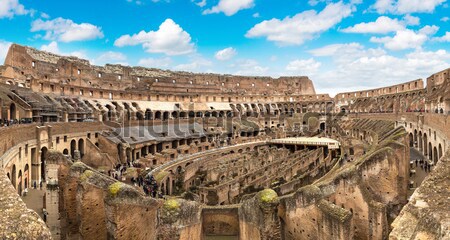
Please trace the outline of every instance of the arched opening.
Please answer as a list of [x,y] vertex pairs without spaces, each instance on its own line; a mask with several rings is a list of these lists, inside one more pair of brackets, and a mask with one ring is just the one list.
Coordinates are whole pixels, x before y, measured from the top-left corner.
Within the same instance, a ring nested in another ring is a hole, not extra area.
[[69,153],[68,149],[64,149],[63,152],[64,155],[69,155]]
[[439,153],[438,158],[438,159],[442,158],[443,152],[442,146],[440,143],[438,146],[438,152],[439,150],[438,155]]
[[145,113],[145,119],[148,120],[152,120],[153,118],[153,114],[151,110],[149,109],[147,109]]
[[173,111],[175,112],[171,112],[173,113],[171,114],[173,119],[177,119],[178,117],[178,112],[177,111]]
[[136,119],[139,120],[144,120],[144,114],[143,116],[142,112],[136,112]]
[[44,181],[45,181],[46,177],[45,172],[45,163],[47,155],[48,150],[47,147],[43,147],[42,149],[41,147],[41,180]]
[[11,182],[15,189],[16,188],[17,190],[16,181],[16,165],[14,165],[12,166],[11,177]]
[[82,158],[84,155],[84,139],[79,139],[78,144],[78,148],[80,152],[80,157]]
[[10,108],[10,120],[15,120],[17,118],[16,115],[16,107],[14,103],[11,103]]
[[169,119],[169,112],[164,112],[163,115],[163,120],[165,121]]
[[429,160],[433,160],[433,150],[431,142],[428,144],[428,148],[429,154],[428,156]]
[[414,147],[414,142],[413,135],[411,132],[409,135],[409,143],[410,147]]
[[76,149],[77,151],[76,146],[76,140],[72,140],[70,145],[70,149],[71,157],[74,158],[74,155]]
[[433,150],[433,162],[436,163],[438,162],[438,151],[436,147],[434,147]]
[[24,186],[25,189],[28,188],[29,180],[29,174],[30,174],[29,170],[29,166],[30,165],[26,164],[24,170],[23,176]]
[[422,133],[420,130],[418,137],[419,135],[418,141],[419,147],[419,151],[423,152],[422,151],[423,149],[423,144]]
[[321,123],[320,124],[320,129],[321,131],[325,131],[325,123],[323,122]]
[[424,147],[423,151],[424,155],[428,155],[428,142],[427,135],[428,134],[424,133],[423,138],[423,149]]
[[160,120],[161,118],[161,112],[160,111],[156,111],[155,114],[155,119]]
[[23,171],[19,170],[18,179],[17,178],[18,182],[17,189],[19,195],[23,194],[22,193],[22,172]]

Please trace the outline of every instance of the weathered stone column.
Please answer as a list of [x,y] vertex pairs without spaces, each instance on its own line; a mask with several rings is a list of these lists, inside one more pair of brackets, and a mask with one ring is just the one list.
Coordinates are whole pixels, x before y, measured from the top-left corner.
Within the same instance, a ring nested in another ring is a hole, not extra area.
[[277,193],[271,189],[265,189],[257,194],[255,197],[244,202],[239,210],[240,230],[240,239],[270,240],[277,240],[281,239],[281,227],[278,215],[278,209],[279,201]]

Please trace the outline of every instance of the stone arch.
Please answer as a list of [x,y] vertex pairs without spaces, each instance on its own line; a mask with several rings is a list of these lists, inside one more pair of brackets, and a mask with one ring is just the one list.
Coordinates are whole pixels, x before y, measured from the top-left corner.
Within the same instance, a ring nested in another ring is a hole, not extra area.
[[434,147],[433,150],[433,162],[436,163],[437,163],[439,159],[438,156],[438,152],[437,147]]
[[17,118],[16,113],[17,115],[17,111],[15,103],[11,103],[10,108],[10,120],[15,120]]
[[153,118],[153,114],[151,110],[150,109],[146,109],[145,114],[145,119],[148,120],[152,120]]
[[409,133],[409,143],[410,147],[414,147],[414,138],[412,133]]
[[163,111],[163,119],[164,121],[169,119],[169,112],[165,111],[164,113]]
[[161,111],[156,111],[155,114],[155,119],[160,120],[161,120],[161,115],[162,117]]
[[79,139],[78,144],[78,148],[80,152],[80,156],[83,157],[85,152],[84,139],[80,138],[82,139]]
[[24,181],[24,188],[28,188],[29,186],[29,173],[30,175],[29,165],[27,164],[26,163],[23,174],[24,175],[23,179],[24,177],[23,183]]
[[422,152],[423,150],[423,140],[422,133],[423,132],[419,131],[418,139],[419,151]]
[[18,183],[17,181],[17,190],[19,195],[23,194],[22,193],[22,170],[19,170],[18,176],[17,179]]
[[428,153],[428,140],[427,135],[425,132],[423,135],[423,151],[424,155],[427,155]]
[[72,140],[70,146],[70,153],[72,158],[74,158],[75,149],[76,151],[77,149],[76,143],[77,144],[76,140]]
[[142,112],[138,111],[137,113],[136,111],[136,119],[139,120],[144,120],[145,118],[144,114]]
[[11,182],[15,189],[16,187],[17,189],[16,182],[16,174],[17,176],[16,171],[17,170],[16,167],[15,163],[12,167],[11,174]]
[[433,147],[430,141],[428,144],[428,152],[429,152],[428,156],[429,160],[433,160]]
[[46,176],[45,172],[46,173],[45,169],[46,159],[48,150],[47,147],[42,147],[41,150],[41,180],[45,182]]

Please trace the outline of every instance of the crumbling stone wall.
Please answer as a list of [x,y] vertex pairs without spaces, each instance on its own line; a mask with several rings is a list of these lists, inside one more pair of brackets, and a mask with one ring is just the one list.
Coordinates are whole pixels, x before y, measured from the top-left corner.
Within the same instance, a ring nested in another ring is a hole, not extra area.
[[1,191],[0,202],[0,239],[52,239],[50,230],[48,229],[46,225],[37,213],[27,208],[25,204],[12,186],[11,183],[2,169],[0,169],[0,187]]

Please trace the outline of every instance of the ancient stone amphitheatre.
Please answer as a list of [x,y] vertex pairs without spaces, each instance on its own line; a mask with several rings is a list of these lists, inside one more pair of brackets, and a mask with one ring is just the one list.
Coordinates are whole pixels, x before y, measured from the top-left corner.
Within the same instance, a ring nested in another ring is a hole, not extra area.
[[363,91],[340,93],[333,98],[326,94],[317,94],[312,81],[306,77],[290,77],[270,78],[176,72],[116,65],[94,66],[82,59],[61,56],[14,44],[9,49],[5,63],[1,68],[1,117],[5,123],[1,130],[1,236],[7,239],[193,239],[447,239],[449,235],[449,155],[450,125],[448,114],[450,107],[450,68],[431,75],[426,81],[418,80]]
[[358,1],[352,0],[308,1],[202,0],[180,1],[158,0],[78,1],[71,4],[61,1],[0,0],[0,68],[0,239],[135,240],[450,240],[450,27],[447,0],[388,0]]

